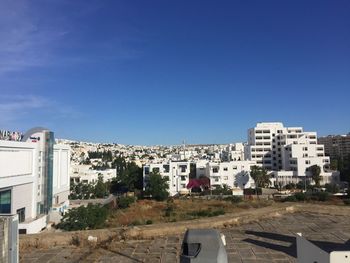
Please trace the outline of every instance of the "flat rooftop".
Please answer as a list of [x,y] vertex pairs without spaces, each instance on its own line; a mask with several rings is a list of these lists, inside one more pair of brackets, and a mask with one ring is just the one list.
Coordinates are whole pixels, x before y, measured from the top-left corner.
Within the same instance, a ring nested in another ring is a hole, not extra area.
[[[226,237],[226,249],[228,254],[229,262],[296,262],[296,244],[295,233],[301,232],[303,236],[325,250],[350,250],[350,221],[348,215],[332,215],[304,212],[298,212],[290,214],[286,214],[279,217],[264,219],[254,222],[226,228],[220,230]],[[181,252],[181,245],[183,234],[160,237],[144,240],[110,241],[96,247],[78,247],[74,246],[58,247],[46,249],[34,248],[23,253],[20,251],[21,262],[53,263],[56,262],[118,262],[122,263],[131,262],[163,262],[170,263],[179,262],[179,256]]]

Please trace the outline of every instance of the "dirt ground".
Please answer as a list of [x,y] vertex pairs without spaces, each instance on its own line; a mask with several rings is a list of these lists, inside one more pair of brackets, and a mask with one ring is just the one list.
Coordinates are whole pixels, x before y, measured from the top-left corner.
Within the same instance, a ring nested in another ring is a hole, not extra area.
[[112,211],[107,223],[107,227],[114,227],[149,224],[181,221],[213,216],[222,214],[239,212],[244,210],[251,209],[273,205],[273,201],[259,200],[247,200],[237,203],[231,201],[219,200],[187,199],[177,199],[170,201],[159,202],[151,200],[140,200],[133,204],[128,209],[119,209]]

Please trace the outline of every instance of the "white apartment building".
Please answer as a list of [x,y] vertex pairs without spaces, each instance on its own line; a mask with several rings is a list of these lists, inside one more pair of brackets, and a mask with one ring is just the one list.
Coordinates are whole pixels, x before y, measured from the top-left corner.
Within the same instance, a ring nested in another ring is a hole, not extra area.
[[72,165],[70,180],[71,180],[71,183],[80,183],[78,182],[87,183],[93,183],[97,182],[99,175],[102,175],[104,183],[114,178],[116,178],[116,169],[97,170],[93,170],[90,165]]
[[252,160],[269,171],[274,171],[275,181],[283,182],[283,185],[292,182],[296,183],[311,175],[308,170],[312,165],[318,165],[321,169],[321,175],[323,178],[323,183],[327,183],[338,180],[338,173],[329,171],[329,157],[324,156],[324,146],[317,144],[317,132],[304,132],[302,127],[284,127],[282,123],[276,122],[271,123],[258,123],[255,127],[248,130],[248,143],[245,149],[245,159]]
[[256,161],[233,161],[229,162],[222,162],[218,163],[214,162],[208,162],[206,166],[206,175],[210,180],[210,185],[215,187],[216,186],[220,186],[227,185],[229,188],[237,190],[242,190],[246,188],[255,187],[254,182],[250,176],[250,171],[252,166],[256,165]]
[[245,159],[244,150],[244,144],[242,143],[236,143],[232,144],[229,144],[221,153],[221,160],[228,161],[241,161]]
[[173,196],[179,193],[188,193],[187,184],[189,183],[190,175],[190,162],[180,161],[179,162],[174,161],[170,161],[162,163],[156,163],[158,164],[153,163],[143,166],[144,191],[148,181],[149,173],[154,172],[152,173],[158,172],[163,178],[167,178],[169,186],[169,192],[171,196]]
[[[238,194],[243,194],[243,189],[247,188],[254,187],[254,183],[249,174],[252,165],[256,165],[256,161],[242,161],[220,162],[213,162],[206,160],[200,160],[196,162],[172,162],[172,161],[156,164],[148,164],[143,167],[144,186],[144,190],[148,182],[148,177],[151,172],[159,172],[162,177],[166,177],[168,179],[169,187],[169,192],[171,196],[178,194],[184,194],[190,192],[187,188],[190,179],[193,179],[205,177],[209,178],[211,187],[227,185],[231,189]],[[192,175],[191,172],[191,167],[192,169]]]
[[27,132],[21,141],[10,141],[0,140],[0,214],[18,214],[19,218],[19,229],[20,233],[36,233],[41,231],[52,220],[56,222],[68,207],[70,153],[69,146],[54,145],[53,133],[43,128],[36,128]]

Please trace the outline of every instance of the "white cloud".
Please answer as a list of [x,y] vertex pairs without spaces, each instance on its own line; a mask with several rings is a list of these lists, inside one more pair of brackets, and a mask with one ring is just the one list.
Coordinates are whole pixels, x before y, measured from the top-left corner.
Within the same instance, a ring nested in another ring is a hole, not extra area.
[[[88,30],[89,27],[77,28],[76,21],[80,21],[85,19],[88,24],[92,15],[100,9],[102,4],[98,1],[77,2],[60,0],[51,2],[43,1],[42,3],[19,0],[1,0],[0,9],[0,75],[8,72],[19,71],[35,67],[42,67],[54,65],[67,65],[113,59],[131,59],[137,57],[139,53],[127,44],[130,39],[130,35],[139,35],[139,31],[125,30],[123,26],[112,35],[96,39],[86,47],[83,39],[91,33]],[[81,46],[84,54],[64,53],[64,50],[79,49]]]
[[46,32],[39,29],[34,20],[26,3],[21,1],[3,1],[1,5],[0,14],[0,73],[19,70],[24,68],[43,65],[47,58],[48,50],[48,46],[51,41],[52,36]]
[[0,96],[0,127],[12,126],[14,124],[21,122],[25,117],[29,116],[34,113],[39,111],[43,114],[47,114],[51,119],[65,119],[70,118],[70,119],[79,117],[81,115],[73,107],[65,105],[60,104],[56,102],[41,96],[27,95],[29,96]]

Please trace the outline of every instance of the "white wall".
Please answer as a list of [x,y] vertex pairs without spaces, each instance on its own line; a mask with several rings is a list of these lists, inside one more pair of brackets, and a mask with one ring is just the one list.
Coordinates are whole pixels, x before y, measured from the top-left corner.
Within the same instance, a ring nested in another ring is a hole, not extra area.
[[69,190],[70,184],[69,174],[70,164],[70,149],[68,146],[60,145],[54,145],[54,150],[53,171],[53,193],[54,195]]
[[25,208],[25,213],[26,221],[35,218],[36,214],[35,207],[36,209],[36,205],[32,198],[27,198],[33,195],[33,183],[27,183],[29,184],[18,185],[13,187],[11,193],[12,210],[12,214],[16,214],[17,209]]

